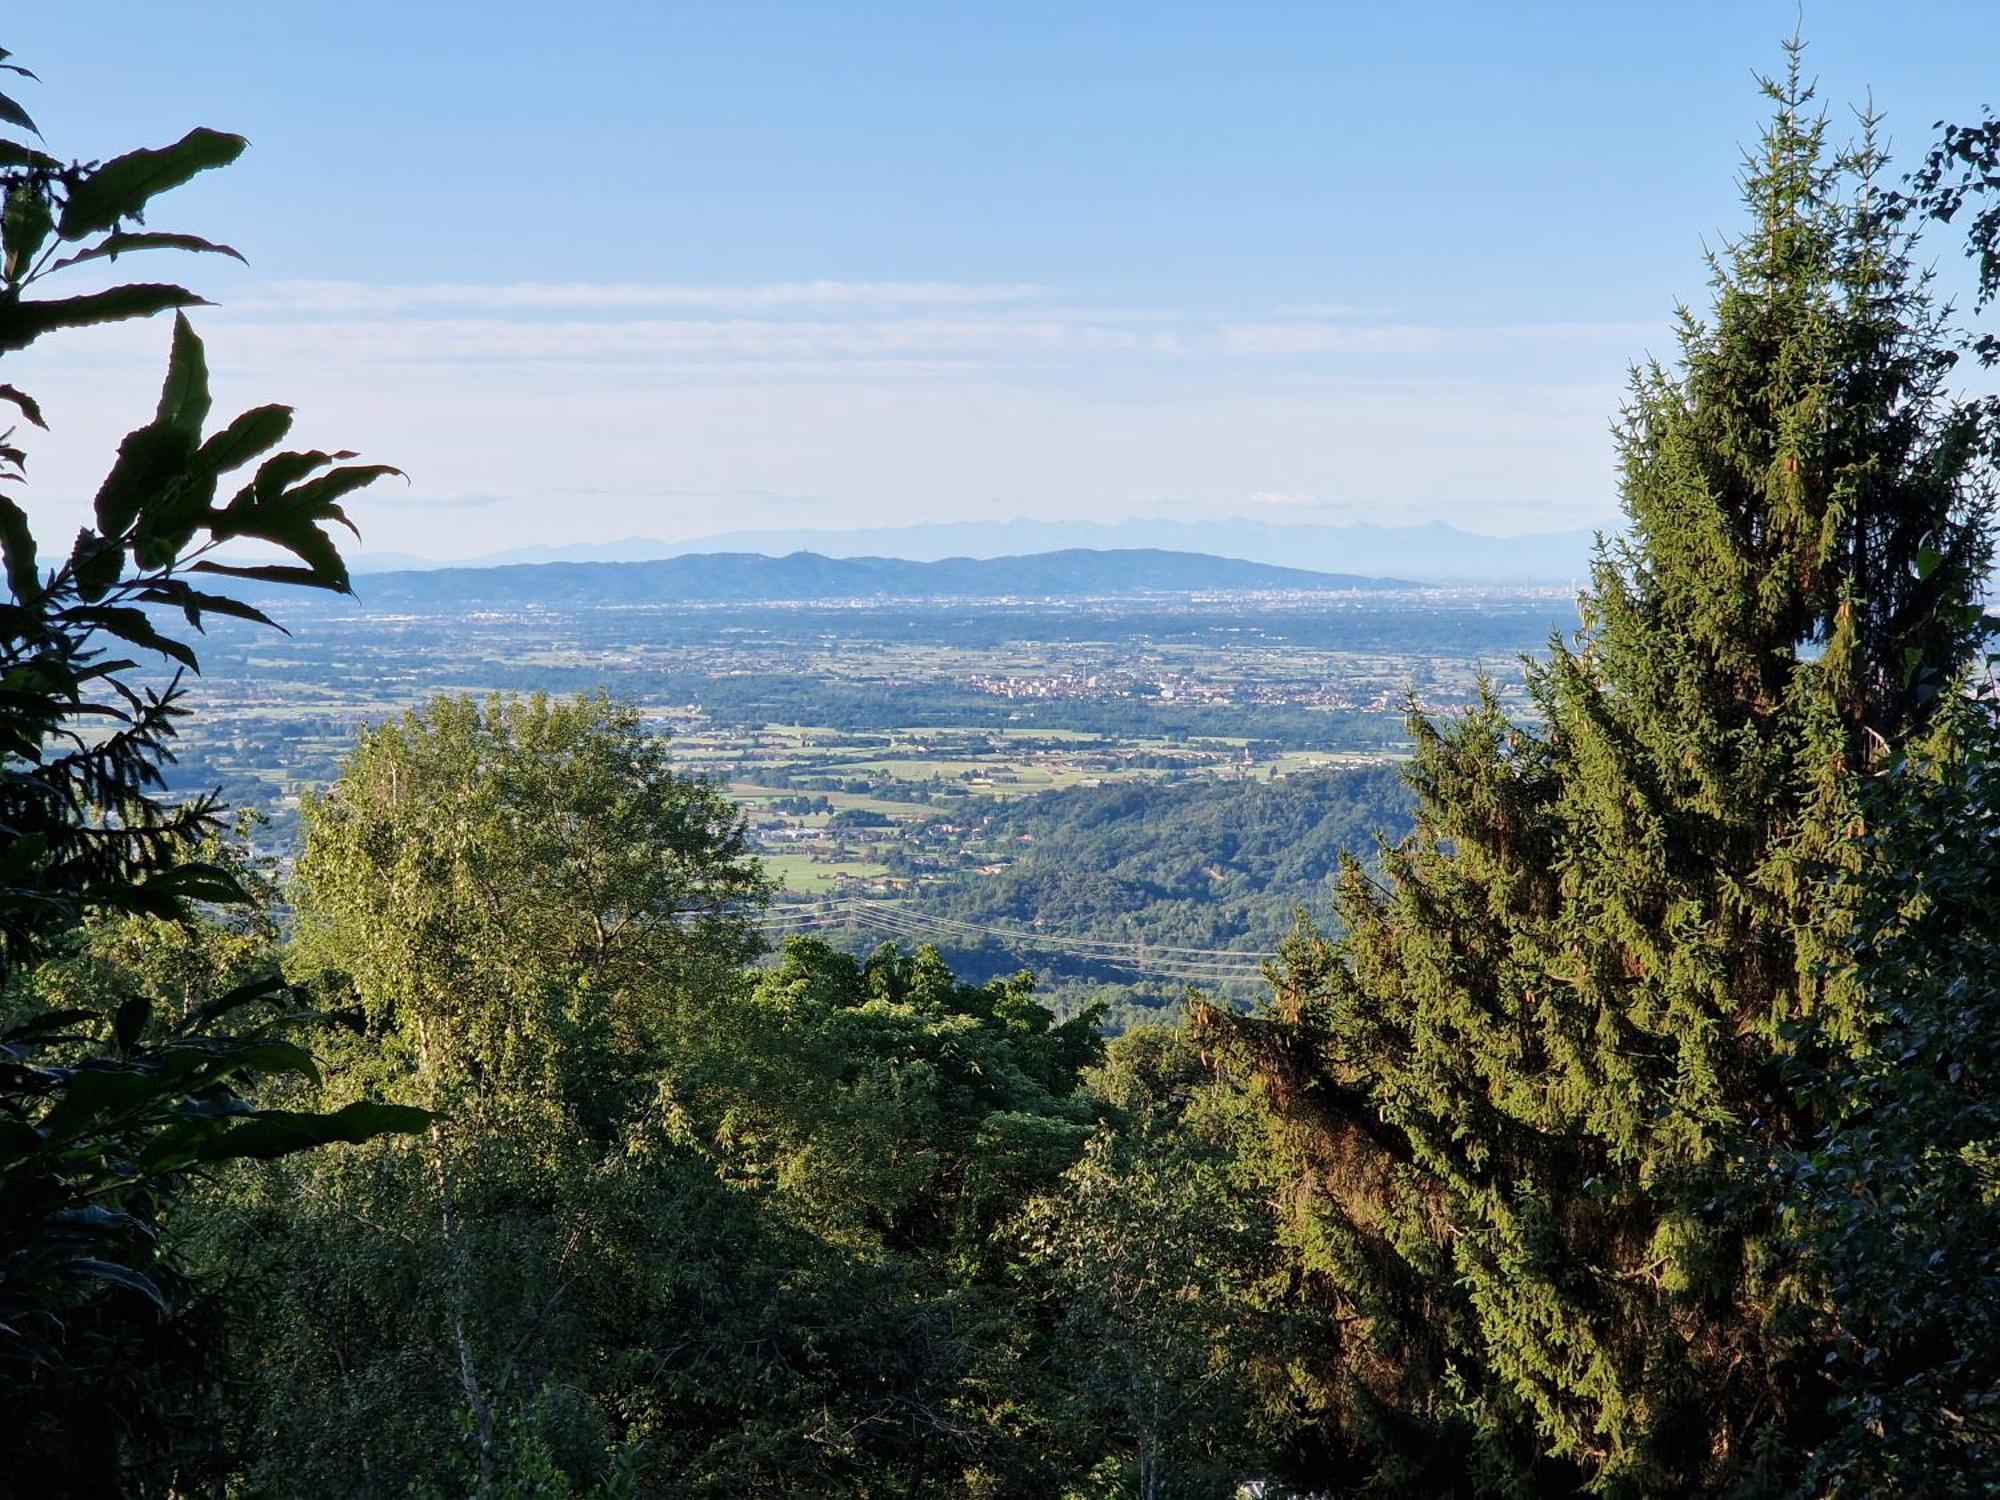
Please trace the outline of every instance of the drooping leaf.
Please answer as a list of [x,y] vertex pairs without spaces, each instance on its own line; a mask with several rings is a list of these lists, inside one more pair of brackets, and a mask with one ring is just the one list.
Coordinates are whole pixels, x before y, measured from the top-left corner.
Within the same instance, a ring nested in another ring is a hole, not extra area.
[[154,875],[140,886],[141,893],[150,896],[163,896],[176,900],[193,900],[217,904],[246,904],[250,898],[234,875],[225,868],[208,862],[190,861]]
[[24,169],[41,172],[55,172],[61,169],[63,163],[48,154],[12,141],[0,141],[0,168]]
[[237,985],[217,998],[198,1007],[188,1019],[187,1027],[192,1030],[206,1027],[222,1016],[242,1007],[286,991],[289,987],[282,975],[270,975]]
[[57,1211],[49,1216],[52,1222],[69,1227],[79,1226],[98,1232],[118,1232],[133,1231],[147,1238],[153,1237],[150,1228],[132,1214],[101,1204],[94,1203],[79,1205]]
[[40,583],[36,554],[36,544],[25,513],[19,505],[0,495],[0,556],[4,556],[4,567],[8,585],[15,599],[25,601],[39,593]]
[[335,503],[341,497],[389,476],[405,477],[402,470],[389,465],[356,465],[342,468],[304,483],[286,492],[281,501],[287,508],[297,508],[314,518],[335,520],[353,530],[353,526]]
[[57,228],[63,240],[75,241],[91,233],[111,229],[120,219],[140,216],[151,198],[191,179],[196,173],[232,163],[247,145],[244,137],[199,127],[165,148],[144,148],[111,159],[88,174],[71,192]]
[[129,607],[99,608],[73,611],[75,621],[93,626],[132,644],[160,652],[192,670],[199,671],[199,663],[195,653],[187,644],[160,632],[143,610]]
[[32,118],[16,101],[4,94],[0,94],[0,120],[27,130],[39,136],[41,133]]
[[52,262],[48,268],[50,272],[101,258],[115,259],[122,254],[154,249],[167,249],[198,253],[215,253],[229,256],[247,264],[246,258],[232,246],[189,234],[160,231],[117,231],[82,251]]
[[0,384],[0,401],[5,401],[17,407],[34,426],[47,430],[47,426],[38,403],[31,397],[12,385]]
[[86,1129],[106,1115],[124,1113],[171,1090],[175,1085],[156,1072],[122,1061],[88,1063],[76,1068],[69,1076],[59,1099],[41,1122],[43,1130],[52,1142],[60,1142]]
[[81,1257],[68,1262],[65,1270],[71,1278],[100,1282],[139,1293],[164,1312],[168,1308],[167,1300],[154,1279],[130,1267],[102,1259]]
[[306,1077],[316,1084],[322,1080],[319,1071],[309,1052],[297,1044],[277,1038],[268,1038],[233,1049],[230,1054],[231,1065],[267,1074],[290,1073]]
[[114,1040],[121,1051],[129,1053],[140,1039],[152,1014],[151,998],[141,993],[130,996],[119,1008],[115,1015],[113,1027]]
[[134,596],[142,602],[181,607],[190,625],[200,628],[202,614],[217,614],[266,626],[285,634],[285,628],[262,611],[246,603],[228,596],[195,590],[182,579],[166,579],[138,590]]
[[342,590],[345,582],[336,582],[310,568],[279,564],[249,565],[220,564],[206,559],[191,564],[191,571],[203,572],[261,582]]
[[351,581],[346,565],[334,543],[320,527],[305,518],[287,519],[281,528],[275,526],[267,537],[290,550],[304,562],[323,587],[340,592],[351,592]]
[[76,1008],[67,1008],[43,1012],[20,1023],[0,1035],[0,1043],[14,1044],[34,1040],[43,1040],[66,1031],[80,1022],[97,1019],[97,1012]]
[[207,300],[182,287],[168,284],[135,283],[69,298],[26,301],[0,298],[0,353],[22,350],[49,332],[149,316],[169,310],[208,305]]
[[329,1114],[275,1110],[262,1111],[255,1118],[205,1143],[198,1152],[200,1159],[213,1161],[240,1158],[271,1159],[333,1142],[362,1143],[382,1135],[416,1133],[428,1126],[432,1118],[430,1112],[408,1106],[357,1101]]

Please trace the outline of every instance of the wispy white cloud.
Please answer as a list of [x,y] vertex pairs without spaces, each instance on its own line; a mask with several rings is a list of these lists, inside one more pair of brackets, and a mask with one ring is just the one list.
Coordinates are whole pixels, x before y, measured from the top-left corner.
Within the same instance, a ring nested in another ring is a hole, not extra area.
[[1394,315],[1396,308],[1389,306],[1356,304],[1340,302],[1318,302],[1314,303],[1282,305],[1274,309],[1274,317],[1299,319],[1338,319],[1383,318]]
[[456,511],[489,509],[507,503],[507,497],[491,493],[438,495],[437,494],[400,494],[395,501],[398,506],[432,510]]
[[[670,378],[696,369],[754,382],[847,367],[890,378],[924,378],[1017,369],[1029,374],[1149,365],[1181,373],[1262,363],[1271,369],[1392,378],[1410,369],[1473,357],[1494,370],[1545,377],[1571,359],[1622,364],[1659,336],[1657,325],[1623,322],[1468,324],[1382,319],[1368,308],[1321,303],[1313,316],[1247,318],[1060,302],[1028,284],[798,282],[728,288],[563,284],[403,287],[334,282],[264,284],[200,314],[218,357],[261,368],[290,368],[304,361],[344,368],[490,365],[530,372],[594,365]],[[98,330],[53,353],[61,363],[116,365],[156,331],[142,325]]]
[[1590,344],[1618,341],[1636,351],[1639,342],[1658,331],[1654,324],[1620,322],[1483,325],[1430,325],[1411,323],[1320,322],[1250,322],[1224,324],[1220,330],[1221,345],[1231,354],[1251,358],[1330,356],[1422,357],[1474,350],[1489,352],[1511,345]]
[[525,321],[500,319],[400,317],[381,320],[249,321],[229,330],[240,349],[338,361],[408,363],[729,360],[1077,355],[1164,352],[1172,347],[1172,336],[1157,331],[1058,318],[1002,319],[907,317],[860,320],[722,318]]
[[[1614,477],[1606,425],[1627,360],[1660,333],[1648,324],[1453,325],[1356,310],[1288,318],[1107,306],[1022,285],[802,282],[735,288],[573,286],[372,288],[343,283],[250,287],[196,318],[209,346],[218,413],[279,397],[297,404],[301,446],[351,446],[409,470],[413,483],[356,497],[370,549],[464,556],[471,526],[485,550],[552,540],[704,534],[756,517],[867,525],[969,513],[1157,515],[1168,496],[1188,514],[1254,512],[1297,519],[1338,513],[1496,525],[1475,503],[1551,506],[1536,519],[1605,517]],[[31,434],[35,492],[79,523],[120,435],[150,414],[165,362],[168,330],[157,322],[108,326],[14,356],[13,381],[41,396],[55,431]]]
[[625,500],[704,503],[715,502],[764,508],[789,508],[824,506],[830,502],[825,495],[780,493],[762,490],[722,489],[624,488],[589,486],[567,488],[556,492],[598,499],[617,498]]
[[292,280],[266,283],[236,308],[253,314],[379,316],[461,309],[496,314],[551,311],[628,313],[675,309],[691,312],[750,312],[973,307],[1020,303],[1048,296],[1047,289],[1027,284],[976,284],[945,282],[857,282],[824,279],[726,286],[667,283],[452,283],[384,284],[334,280]]

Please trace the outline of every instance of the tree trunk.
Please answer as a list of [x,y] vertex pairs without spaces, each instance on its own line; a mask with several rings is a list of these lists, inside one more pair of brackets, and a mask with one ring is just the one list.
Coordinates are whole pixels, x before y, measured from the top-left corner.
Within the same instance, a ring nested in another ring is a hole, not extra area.
[[458,1232],[451,1175],[442,1128],[436,1117],[438,1102],[437,1075],[431,1052],[426,1024],[418,1023],[419,1043],[434,1116],[429,1131],[434,1182],[438,1201],[440,1236],[451,1303],[451,1324],[459,1381],[473,1418],[479,1468],[478,1496],[492,1496],[497,1486],[494,1419],[482,1385],[477,1356],[467,1325],[471,1278],[469,1254]]

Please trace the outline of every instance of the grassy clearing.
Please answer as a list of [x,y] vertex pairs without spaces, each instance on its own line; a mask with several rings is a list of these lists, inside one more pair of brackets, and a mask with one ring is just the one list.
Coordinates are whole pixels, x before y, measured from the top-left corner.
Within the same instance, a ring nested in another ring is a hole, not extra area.
[[885,865],[863,861],[815,862],[811,856],[798,854],[764,856],[762,862],[767,872],[788,891],[811,895],[824,894],[834,889],[842,876],[862,879],[877,878],[888,873]]
[[[763,802],[800,796],[812,798],[825,797],[829,806],[835,810],[859,809],[877,812],[896,818],[913,818],[927,816],[937,810],[930,805],[876,798],[860,794],[836,792],[805,792],[763,787],[748,783],[730,783],[727,788],[730,797],[740,802]],[[808,826],[823,826],[824,818]]]

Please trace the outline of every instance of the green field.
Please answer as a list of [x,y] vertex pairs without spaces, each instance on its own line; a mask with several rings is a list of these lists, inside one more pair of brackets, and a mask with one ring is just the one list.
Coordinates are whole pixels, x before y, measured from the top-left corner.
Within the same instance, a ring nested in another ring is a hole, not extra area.
[[884,865],[860,861],[817,862],[810,855],[784,854],[764,856],[762,862],[766,870],[786,891],[814,895],[827,893],[834,889],[842,876],[865,879],[883,876],[888,872]]

